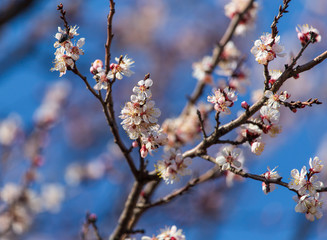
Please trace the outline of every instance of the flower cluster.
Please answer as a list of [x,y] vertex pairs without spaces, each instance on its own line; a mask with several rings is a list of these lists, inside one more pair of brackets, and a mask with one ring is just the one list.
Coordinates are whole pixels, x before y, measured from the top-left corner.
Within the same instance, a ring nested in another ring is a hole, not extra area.
[[279,109],[280,107],[280,103],[283,102],[291,96],[285,91],[279,94],[274,94],[272,91],[268,90],[264,93],[267,100],[266,104],[260,108],[260,119],[255,119],[252,124],[243,125],[243,130],[242,128],[241,135],[250,143],[251,147],[251,151],[257,155],[259,155],[263,152],[264,148],[264,144],[260,141],[262,133],[268,134],[272,137],[274,137],[281,132],[281,126],[277,124],[279,123],[280,115]]
[[284,51],[284,47],[280,45],[279,44],[280,40],[280,36],[276,36],[274,39],[270,33],[266,33],[266,34],[261,36],[260,39],[259,39],[254,42],[254,46],[252,47],[251,52],[255,57],[256,58],[255,60],[260,64],[267,65],[269,61],[271,61],[277,57],[275,56],[279,56],[282,57],[286,55],[280,52]]
[[242,126],[241,131],[241,136],[246,139],[249,143],[251,147],[251,150],[254,154],[259,155],[263,152],[264,148],[264,143],[260,141],[263,131],[257,126],[259,125],[251,124],[246,124]]
[[306,213],[306,218],[312,222],[316,217],[318,219],[322,217],[322,213],[316,208],[321,208],[322,203],[319,199],[319,193],[316,191],[321,189],[325,185],[320,181],[318,181],[318,176],[314,174],[321,172],[323,166],[320,159],[316,156],[312,161],[311,157],[309,161],[310,168],[308,172],[304,165],[300,173],[296,168],[291,171],[292,180],[288,184],[289,188],[297,191],[300,197],[297,200],[298,203],[295,209],[296,212]]
[[269,80],[269,84],[273,85],[280,76],[281,76],[282,72],[279,70],[269,70],[269,74],[270,78]]
[[92,161],[91,161],[86,164],[82,165],[82,164],[76,162],[69,165],[66,170],[65,175],[65,179],[68,184],[74,186],[78,185],[82,182],[88,180],[96,180],[101,178],[113,167],[108,163],[101,159],[96,159]]
[[0,145],[7,147],[9,147],[13,145],[23,134],[22,126],[22,122],[20,116],[16,114],[10,114],[7,118],[2,120],[0,123]]
[[39,127],[48,128],[52,127],[58,120],[63,107],[70,92],[71,85],[66,81],[60,81],[51,85],[44,98],[42,103],[39,107],[34,114],[34,120]]
[[68,29],[63,30],[58,26],[58,33],[56,33],[55,37],[57,40],[54,45],[56,49],[54,62],[55,66],[50,71],[60,71],[60,77],[66,73],[67,69],[69,70],[74,69],[75,65],[75,61],[79,60],[79,56],[85,54],[81,48],[85,42],[85,38],[81,38],[77,41],[76,45],[72,43],[71,39],[75,36],[79,35],[77,32],[78,27],[75,26]]
[[296,208],[295,206],[295,211],[301,213],[305,213],[306,218],[310,221],[314,221],[316,217],[316,219],[320,219],[323,215],[322,211],[321,210],[323,203],[322,201],[319,201],[319,193],[317,193],[313,196],[310,196],[309,194],[301,196],[300,199],[298,196],[294,196],[293,198],[297,203]]
[[131,97],[131,101],[126,103],[124,107],[121,111],[121,115],[119,117],[123,119],[122,124],[124,129],[129,136],[133,140],[139,140],[142,144],[140,152],[143,158],[146,157],[149,152],[151,152],[159,147],[159,145],[164,145],[167,141],[167,135],[163,133],[161,129],[157,119],[161,114],[160,110],[157,108],[155,108],[155,102],[151,98],[152,94],[150,88],[154,82],[149,78],[146,79],[139,81],[137,87],[136,85],[133,89],[134,94]]
[[237,99],[237,95],[236,95],[234,90],[233,90],[228,87],[227,87],[223,90],[219,89],[214,92],[214,95],[210,96],[207,97],[207,101],[214,104],[214,109],[219,112],[225,113],[226,114],[230,114],[231,112],[229,108],[227,107],[232,107]]
[[193,66],[193,71],[192,76],[198,80],[198,81],[202,81],[205,83],[211,83],[212,81],[212,79],[211,75],[207,73],[212,67],[212,57],[210,56],[206,56],[199,62],[193,63],[192,68]]
[[312,41],[312,43],[320,42],[321,40],[321,36],[316,28],[314,28],[311,26],[309,27],[307,23],[306,25],[300,26],[299,24],[298,29],[296,26],[296,30],[298,34],[298,38],[300,41],[302,46],[306,45],[309,41]]
[[163,130],[168,136],[168,143],[164,147],[173,148],[179,148],[184,145],[188,143],[192,143],[193,142],[200,137],[201,129],[200,122],[197,114],[197,110],[199,110],[201,115],[204,122],[204,127],[207,128],[209,123],[206,116],[208,111],[211,109],[211,105],[209,104],[200,103],[199,105],[190,107],[187,114],[182,114],[180,117],[167,119],[163,122],[162,126]]
[[188,168],[187,167],[193,162],[188,158],[184,159],[180,150],[177,150],[171,147],[163,157],[163,160],[159,160],[156,165],[156,170],[159,176],[163,178],[164,179],[166,183],[172,183],[179,180],[179,175],[182,176],[189,175],[193,172]]
[[[281,178],[279,174],[275,171],[276,167],[273,169],[271,170],[268,166],[268,171],[263,174],[262,175],[268,180],[276,180]],[[265,194],[269,194],[268,193],[273,191],[276,187],[275,188],[275,184],[267,184],[264,182],[262,182],[262,189]]]
[[240,168],[242,167],[243,157],[241,154],[241,149],[228,147],[225,147],[220,153],[220,154],[216,159],[216,163],[220,166],[223,171],[228,170],[229,170],[231,166],[238,168]]
[[171,227],[167,227],[164,229],[162,229],[160,234],[156,236],[151,237],[145,236],[142,237],[142,240],[186,240],[186,239],[182,232],[182,229],[176,229],[178,228],[174,225]]
[[109,80],[113,79],[117,79],[120,80],[125,76],[130,77],[134,72],[130,70],[134,62],[133,60],[129,58],[125,55],[124,57],[122,56],[119,58],[116,57],[115,59],[117,63],[112,63],[110,66],[110,70],[107,75],[106,72],[104,68],[103,67],[103,63],[102,61],[98,59],[96,60],[91,64],[90,71],[94,76],[93,78],[95,79],[97,83],[94,87],[95,90],[107,89]]
[[[235,34],[239,35],[243,35],[246,31],[248,29],[253,27],[256,18],[258,6],[258,2],[254,2],[250,8],[242,17],[242,18],[235,31]],[[249,0],[232,0],[231,2],[226,5],[225,6],[225,15],[231,19],[232,19],[238,14],[244,11],[248,4],[249,4]]]
[[1,212],[0,217],[0,230],[3,234],[5,232],[9,233],[11,229],[14,234],[21,234],[26,231],[32,222],[33,214],[39,213],[44,211],[57,212],[60,208],[61,202],[63,201],[65,193],[63,187],[59,185],[55,184],[47,184],[42,187],[40,194],[28,189],[25,189],[18,185],[13,183],[7,183],[0,191],[0,199],[5,203],[1,206],[2,210],[7,209],[7,210]]

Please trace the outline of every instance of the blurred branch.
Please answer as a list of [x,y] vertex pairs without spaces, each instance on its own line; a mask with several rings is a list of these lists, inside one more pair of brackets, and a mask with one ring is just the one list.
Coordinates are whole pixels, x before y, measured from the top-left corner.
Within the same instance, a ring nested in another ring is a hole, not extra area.
[[0,27],[14,18],[18,15],[26,11],[32,6],[35,1],[36,0],[20,0],[14,1],[16,0],[10,0],[12,1],[8,2],[8,5],[0,11]]
[[[252,6],[254,1],[255,0],[250,0],[248,4],[244,9],[243,12],[241,12],[235,16],[234,16],[225,32],[223,36],[219,42],[214,49],[213,52],[211,68],[206,73],[211,75],[214,71],[220,60],[220,58],[223,52],[226,45],[231,39],[236,29],[236,28],[242,19],[243,15],[247,13]],[[192,94],[189,98],[189,100],[182,113],[183,116],[183,114],[187,115],[189,110],[192,105],[194,105],[202,94],[205,86],[205,83],[202,81],[198,81],[196,86]]]

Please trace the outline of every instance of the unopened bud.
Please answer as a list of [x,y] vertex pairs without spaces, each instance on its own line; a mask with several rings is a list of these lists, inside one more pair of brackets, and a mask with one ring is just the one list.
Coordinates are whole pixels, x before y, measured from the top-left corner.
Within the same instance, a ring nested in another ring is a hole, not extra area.
[[138,147],[138,142],[136,141],[135,140],[132,144],[133,149],[134,148]]
[[247,110],[248,110],[249,106],[247,102],[245,101],[244,100],[241,104],[241,107]]
[[92,213],[90,215],[89,213],[88,220],[90,222],[96,222],[97,221],[97,217],[96,214]]
[[96,67],[95,69],[92,65],[90,68],[90,73],[94,75],[97,73]]

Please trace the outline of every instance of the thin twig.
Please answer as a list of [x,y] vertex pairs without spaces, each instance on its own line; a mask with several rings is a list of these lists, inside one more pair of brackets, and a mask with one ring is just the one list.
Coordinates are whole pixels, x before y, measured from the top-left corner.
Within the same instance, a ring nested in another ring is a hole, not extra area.
[[306,101],[302,102],[301,101],[281,102],[281,104],[289,108],[292,112],[296,111],[296,109],[301,108],[303,108],[307,106],[312,107],[313,104],[318,104],[316,105],[323,104],[317,98],[313,99],[311,98]]
[[272,34],[272,38],[275,38],[276,37],[278,33],[277,24],[279,20],[283,15],[284,13],[288,13],[289,12],[285,9],[287,9],[289,5],[288,4],[292,1],[290,0],[283,0],[283,6],[279,6],[279,10],[278,15],[274,17],[274,20],[271,26]]
[[197,115],[199,119],[200,125],[201,130],[203,135],[203,139],[206,139],[207,138],[207,134],[206,134],[204,126],[204,121],[201,116],[201,113],[198,109],[197,111]]
[[216,174],[220,172],[218,167],[216,166],[215,166],[199,177],[193,179],[188,182],[185,186],[162,198],[152,203],[144,204],[140,204],[138,207],[144,210],[153,207],[168,203],[179,196],[183,195],[185,193],[191,188],[201,183],[203,183],[211,179],[213,179],[219,176],[220,176],[220,174]]
[[110,50],[113,37],[114,36],[112,32],[112,24],[113,16],[115,12],[115,2],[112,0],[110,0],[110,11],[107,17],[107,40],[105,46],[105,72],[107,75],[110,69],[110,61],[111,55]]
[[218,140],[217,143],[222,144],[227,144],[236,145],[240,145],[248,141],[248,140],[247,138],[243,138],[243,139],[239,141],[225,140]]
[[[232,166],[231,165],[229,171],[230,171],[237,175],[241,176],[245,178],[248,178],[266,183],[267,184],[276,184],[284,187],[298,194],[298,192],[294,189],[290,189],[288,185],[288,183],[281,181],[281,178],[275,179],[268,179],[263,176],[249,173],[245,172],[243,169],[237,169]],[[209,161],[213,162],[216,160],[212,157],[207,155],[202,155],[201,157]]]
[[87,78],[80,73],[76,65],[76,62],[75,65],[74,69],[70,70],[74,73],[80,77],[84,82],[88,90],[99,100],[101,99],[102,100],[100,97],[90,85],[88,81],[87,82]]

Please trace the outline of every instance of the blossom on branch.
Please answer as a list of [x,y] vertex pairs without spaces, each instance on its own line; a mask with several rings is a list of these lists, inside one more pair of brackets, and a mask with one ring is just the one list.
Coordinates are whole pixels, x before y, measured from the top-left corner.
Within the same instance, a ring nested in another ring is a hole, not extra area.
[[293,199],[298,202],[298,203],[295,208],[296,213],[297,212],[304,213],[306,214],[306,218],[310,221],[314,221],[316,217],[316,219],[320,219],[323,215],[321,210],[323,203],[322,201],[319,201],[319,193],[317,193],[313,196],[307,195],[302,196],[299,198],[296,196],[295,195]]
[[321,35],[320,35],[318,30],[307,24],[300,26],[299,24],[298,26],[299,28],[296,27],[297,34],[298,38],[300,41],[302,46],[306,45],[309,41],[312,41],[312,43],[320,42],[321,40]]
[[269,70],[270,80],[269,78],[269,82],[272,86],[274,84],[277,79],[281,76],[282,72],[279,70]]
[[272,91],[268,90],[266,91],[265,92],[265,97],[268,98],[267,105],[270,108],[274,109],[278,109],[280,106],[280,102],[284,102],[288,97],[289,99],[289,94],[285,91],[281,94],[274,94]]
[[275,38],[272,38],[272,35],[269,33],[265,33],[267,34],[261,36],[259,40],[254,41],[254,46],[252,47],[251,52],[255,57],[256,58],[255,60],[260,64],[267,65],[269,61],[271,61],[276,58],[276,56],[282,57],[286,55],[285,54],[280,52],[284,51],[284,47],[280,45],[279,44],[280,40],[280,36],[276,36]]
[[312,173],[317,173],[321,172],[322,169],[324,165],[321,164],[322,161],[316,156],[317,157],[314,157],[313,161],[312,158],[310,158],[309,163],[310,167],[309,171]]
[[[278,167],[276,167],[273,169],[271,170],[268,166],[268,171],[263,174],[264,177],[268,180],[276,180],[280,178],[281,178],[277,171],[274,170]],[[273,191],[276,187],[275,184],[267,184],[264,182],[262,182],[262,189],[265,194],[269,194],[268,193]]]
[[206,129],[209,125],[207,115],[208,111],[212,108],[211,104],[200,103],[196,106],[194,105],[190,107],[187,114],[183,114],[177,118],[169,118],[164,121],[162,125],[163,130],[168,136],[168,144],[164,147],[171,148],[178,148],[188,143],[192,143],[200,137],[201,129],[199,118],[197,114],[197,110],[199,110],[201,115],[203,119],[204,128]]
[[252,152],[257,155],[261,155],[262,151],[263,152],[265,145],[263,142],[257,141],[255,141],[251,143],[251,152]]
[[76,27],[71,27],[68,29],[62,30],[59,26],[58,29],[58,33],[54,36],[57,40],[54,45],[55,48],[57,48],[55,54],[54,67],[50,69],[52,70],[50,71],[59,71],[60,73],[60,77],[65,74],[67,69],[69,70],[73,69],[75,65],[75,61],[79,59],[79,56],[84,54],[84,51],[80,48],[84,45],[85,41],[85,38],[80,38],[75,45],[71,42],[71,39],[75,36],[79,35],[77,32],[78,27],[74,26]]
[[192,162],[190,158],[185,158],[184,160],[181,151],[173,148],[172,148],[168,150],[168,152],[163,156],[163,160],[159,160],[155,166],[156,168],[156,172],[157,172],[159,176],[163,178],[168,185],[168,183],[172,184],[175,181],[179,181],[179,176],[181,176],[190,175],[192,172],[188,167]]
[[301,170],[301,174],[297,169],[293,169],[291,172],[292,179],[291,180],[288,185],[290,189],[300,190],[306,183],[306,175],[307,173],[306,168],[304,165],[302,169]]
[[160,234],[156,236],[151,237],[145,236],[142,237],[142,240],[186,240],[186,239],[182,232],[182,229],[176,229],[178,228],[174,225],[171,227],[167,227],[164,229],[162,229]]
[[205,83],[211,83],[212,81],[212,76],[206,72],[209,71],[212,67],[212,57],[210,56],[205,56],[202,60],[201,62],[197,62],[192,64],[193,71],[192,76],[198,80],[198,81],[202,81]]
[[[244,14],[243,15],[240,22],[237,26],[236,31],[235,29],[235,34],[239,35],[243,35],[247,29],[252,28],[254,24],[255,20],[257,14],[258,4],[257,2],[253,2],[252,5],[248,11]],[[225,6],[225,15],[231,19],[232,19],[238,14],[244,11],[247,6],[248,5],[250,0],[232,0],[231,2],[226,5]]]
[[220,154],[216,159],[216,163],[220,166],[223,171],[228,170],[229,170],[231,166],[238,168],[241,168],[242,164],[242,160],[238,159],[243,157],[241,156],[240,156],[242,152],[241,149],[237,148],[225,147],[220,153]]
[[151,79],[147,78],[138,82],[138,86],[133,87],[133,92],[138,95],[131,95],[131,101],[126,103],[124,107],[121,111],[121,115],[119,117],[124,120],[121,123],[123,128],[132,140],[138,139],[141,143],[140,148],[140,153],[142,158],[146,158],[147,154],[158,148],[158,147],[166,144],[168,140],[167,138],[167,134],[164,133],[159,124],[157,124],[158,120],[157,118],[161,115],[161,111],[157,108],[155,108],[155,102],[151,98],[152,94],[150,88],[154,82]]
[[118,58],[116,57],[115,59],[117,63],[112,63],[110,66],[110,70],[107,76],[108,79],[112,79],[115,78],[119,80],[121,80],[123,77],[124,76],[130,77],[134,72],[130,70],[130,69],[134,63],[135,62],[131,59],[126,56],[128,55],[126,55],[122,58],[123,57]]
[[280,112],[278,110],[268,106],[262,106],[260,110],[260,113],[262,121],[267,125],[276,124],[279,122],[280,114]]
[[236,96],[235,91],[230,89],[230,88],[227,87],[223,90],[219,89],[214,92],[214,95],[210,96],[207,97],[207,101],[213,103],[214,105],[214,109],[219,112],[225,113],[226,114],[230,114],[231,112],[229,108],[227,107],[232,107],[237,99],[237,94]]

